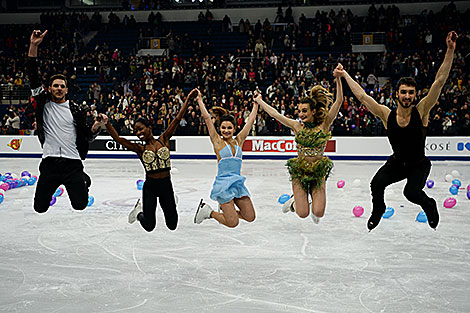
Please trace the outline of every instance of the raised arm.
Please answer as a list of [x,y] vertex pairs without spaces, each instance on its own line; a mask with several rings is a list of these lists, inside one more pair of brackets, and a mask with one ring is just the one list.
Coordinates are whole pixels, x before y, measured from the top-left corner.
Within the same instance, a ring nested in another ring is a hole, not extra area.
[[38,30],[34,30],[30,38],[30,45],[28,55],[28,57],[31,57],[36,58],[39,44],[43,41],[44,37],[47,33],[48,31],[46,30],[45,32],[41,33],[42,32]]
[[259,107],[257,102],[253,101],[253,107],[245,125],[236,138],[238,142],[239,145],[242,146],[252,127],[256,119],[258,108]]
[[454,30],[448,33],[446,40],[447,48],[444,60],[437,73],[435,80],[430,89],[428,93],[420,102],[417,107],[422,117],[426,116],[426,120],[429,113],[432,108],[436,103],[438,99],[442,89],[449,75],[453,60],[454,55],[454,51],[456,47],[456,41],[458,36]]
[[188,95],[183,105],[175,118],[160,137],[164,142],[168,142],[168,141],[173,135],[182,118],[186,112],[188,107],[191,100],[195,98],[197,94],[197,90],[193,89]]
[[366,94],[366,93],[360,85],[344,70],[341,64],[338,64],[338,66],[335,70],[335,75],[339,75],[339,76],[344,78],[348,84],[351,90],[358,100],[365,105],[370,112],[381,119],[386,128],[387,126],[387,122],[388,116],[391,110],[387,107],[383,105],[378,104],[373,98]]
[[336,73],[338,76],[335,76],[336,84],[336,99],[332,106],[331,107],[328,113],[324,123],[325,127],[325,129],[329,129],[330,128],[338,113],[343,102],[343,93],[342,86],[341,77]]
[[254,101],[260,105],[263,110],[267,112],[270,116],[274,118],[284,125],[294,130],[298,130],[298,127],[300,127],[300,125],[296,120],[288,118],[285,116],[281,114],[275,109],[271,106],[262,100],[261,92],[255,91],[254,97]]
[[38,49],[39,44],[43,41],[44,38],[47,33],[47,29],[43,34],[38,30],[34,30],[30,38],[30,44],[28,54],[28,59],[27,64],[28,74],[30,81],[30,85],[33,97],[37,97],[42,94],[44,95],[45,93],[44,89],[40,80],[38,72],[38,65],[37,61]]
[[207,126],[211,141],[214,145],[220,141],[220,137],[218,134],[212,121],[212,119],[202,99],[202,95],[200,91],[196,89],[198,94],[197,96],[197,100],[200,107],[202,116]]
[[138,154],[142,153],[143,149],[142,145],[137,144],[130,141],[124,138],[119,136],[117,132],[110,122],[107,116],[103,114],[100,114],[101,120],[106,126],[106,128],[111,137],[118,143],[130,150]]

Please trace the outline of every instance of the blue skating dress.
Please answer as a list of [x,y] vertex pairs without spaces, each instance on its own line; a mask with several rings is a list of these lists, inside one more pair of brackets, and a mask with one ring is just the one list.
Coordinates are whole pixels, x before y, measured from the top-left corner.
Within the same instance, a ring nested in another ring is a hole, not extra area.
[[221,159],[218,164],[218,172],[214,182],[210,196],[211,199],[222,204],[229,202],[235,198],[240,198],[244,196],[250,196],[250,194],[244,183],[246,179],[245,177],[241,175],[242,155],[242,151],[241,146],[235,145],[235,155],[233,155],[231,147],[225,143],[226,145],[219,153]]

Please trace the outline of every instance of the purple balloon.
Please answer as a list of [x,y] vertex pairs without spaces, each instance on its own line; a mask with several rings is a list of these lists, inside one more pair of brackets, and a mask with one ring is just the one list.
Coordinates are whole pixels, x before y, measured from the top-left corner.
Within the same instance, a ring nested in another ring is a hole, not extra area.
[[26,176],[31,177],[31,175],[28,171],[24,171],[21,173],[21,177]]
[[355,123],[354,125],[353,123],[351,126],[352,129],[355,129],[356,127]]
[[467,197],[470,201],[470,190],[468,191],[467,192]]
[[52,198],[50,202],[50,206],[53,206],[56,202],[56,197],[54,196],[52,196]]
[[434,181],[430,179],[431,180],[428,180],[426,184],[428,188],[432,188],[434,185]]

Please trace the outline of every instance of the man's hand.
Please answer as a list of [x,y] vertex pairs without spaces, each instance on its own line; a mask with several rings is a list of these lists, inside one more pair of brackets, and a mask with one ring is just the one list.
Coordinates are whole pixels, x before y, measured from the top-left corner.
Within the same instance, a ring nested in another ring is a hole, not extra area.
[[256,90],[255,91],[253,97],[254,102],[255,102],[259,104],[259,103],[262,99],[261,93],[258,89]]
[[344,71],[343,67],[341,63],[338,63],[338,65],[335,69],[333,73],[333,76],[336,78],[345,76],[344,75]]
[[42,33],[41,32],[40,30],[34,30],[30,38],[30,44],[34,46],[38,46],[43,40],[44,36],[47,34],[48,30]]
[[188,96],[188,99],[191,99],[196,97],[197,95],[198,97],[198,93],[200,93],[198,89],[195,89],[191,90],[191,91]]
[[458,38],[458,36],[456,32],[454,31],[452,31],[448,33],[446,40],[447,48],[450,50],[455,50],[456,46],[456,41]]
[[108,115],[102,114],[100,113],[96,119],[96,121],[102,123],[100,124],[105,125],[107,124],[109,120],[107,116]]

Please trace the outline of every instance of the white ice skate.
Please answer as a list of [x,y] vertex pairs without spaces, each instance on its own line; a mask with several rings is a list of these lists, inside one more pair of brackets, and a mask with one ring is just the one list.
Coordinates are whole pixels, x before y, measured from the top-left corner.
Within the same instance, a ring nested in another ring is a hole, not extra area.
[[141,212],[142,212],[142,206],[140,203],[140,199],[139,199],[131,212],[129,213],[128,218],[128,222],[129,224],[133,224],[137,219],[137,215]]
[[293,206],[294,201],[294,197],[292,194],[291,196],[282,206],[282,212],[285,213],[291,212],[295,212],[295,210]]
[[311,211],[311,217],[313,221],[315,224],[319,224],[320,220],[320,218],[314,215],[312,208],[312,203],[313,202],[309,201],[309,207]]
[[315,224],[319,224],[320,220],[320,218],[314,215],[312,211],[311,216],[311,217],[313,221]]
[[203,202],[203,200],[202,198],[198,206],[194,219],[194,223],[199,224],[203,221],[207,219],[211,218],[212,208],[207,204]]

